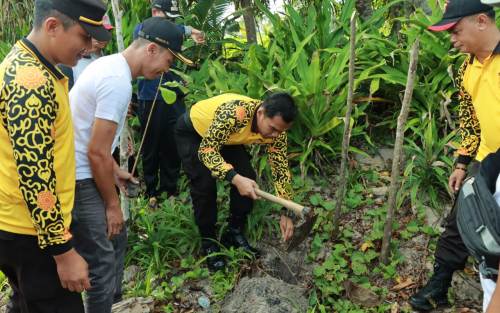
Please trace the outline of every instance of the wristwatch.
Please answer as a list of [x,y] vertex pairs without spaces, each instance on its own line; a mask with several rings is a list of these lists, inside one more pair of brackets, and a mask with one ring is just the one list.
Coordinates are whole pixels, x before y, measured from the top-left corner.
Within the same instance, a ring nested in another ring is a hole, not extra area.
[[284,207],[282,207],[280,213],[285,216],[291,218],[293,221],[296,217],[295,213],[291,210],[288,209]]

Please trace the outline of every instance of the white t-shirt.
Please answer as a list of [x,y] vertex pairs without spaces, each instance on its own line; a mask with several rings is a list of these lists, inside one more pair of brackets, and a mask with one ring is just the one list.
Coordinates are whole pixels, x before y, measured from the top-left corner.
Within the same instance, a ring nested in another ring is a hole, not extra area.
[[102,57],[91,63],[82,73],[69,94],[71,108],[75,135],[76,167],[76,179],[80,180],[93,177],[87,155],[89,143],[95,119],[98,118],[114,122],[118,125],[117,129],[110,153],[117,147],[120,134],[125,124],[129,102],[130,102],[132,93],[132,78],[130,68],[126,60],[122,54],[113,54],[113,55]]
[[73,80],[75,83],[86,68],[89,65],[97,59],[100,57],[95,54],[90,54],[90,56],[86,58],[82,58],[78,61],[77,65],[72,68],[73,74]]

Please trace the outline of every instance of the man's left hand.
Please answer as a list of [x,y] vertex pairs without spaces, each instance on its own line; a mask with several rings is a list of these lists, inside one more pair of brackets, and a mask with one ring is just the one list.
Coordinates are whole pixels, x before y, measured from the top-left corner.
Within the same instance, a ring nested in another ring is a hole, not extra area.
[[139,183],[136,178],[134,178],[131,174],[124,170],[120,168],[116,168],[114,172],[115,182],[116,186],[123,192],[127,195],[128,195],[127,186],[127,182],[130,181],[136,184],[138,184]]
[[292,237],[294,230],[294,225],[292,219],[286,216],[282,215],[280,221],[280,227],[283,241],[287,241]]

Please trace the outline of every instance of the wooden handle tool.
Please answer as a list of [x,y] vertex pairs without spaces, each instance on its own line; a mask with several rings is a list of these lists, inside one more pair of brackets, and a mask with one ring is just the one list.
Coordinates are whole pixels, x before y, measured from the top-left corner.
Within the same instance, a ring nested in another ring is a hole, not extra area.
[[301,217],[303,218],[308,215],[309,215],[311,211],[310,208],[306,207],[303,206],[290,200],[288,200],[278,197],[266,192],[259,189],[256,189],[256,194],[261,197],[265,199],[275,203],[281,205],[286,208],[293,211],[296,215]]

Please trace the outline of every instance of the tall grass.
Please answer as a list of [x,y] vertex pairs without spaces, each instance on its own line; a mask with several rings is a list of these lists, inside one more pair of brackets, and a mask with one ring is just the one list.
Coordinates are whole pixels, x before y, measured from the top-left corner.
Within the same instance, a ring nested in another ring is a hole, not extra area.
[[0,15],[0,25],[3,25],[0,29],[0,42],[5,42],[9,44],[12,44],[23,36],[27,35],[31,25],[33,6],[34,1],[30,0],[0,0],[0,9],[2,13]]

